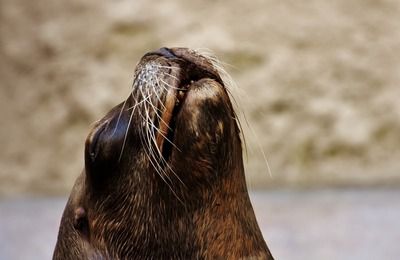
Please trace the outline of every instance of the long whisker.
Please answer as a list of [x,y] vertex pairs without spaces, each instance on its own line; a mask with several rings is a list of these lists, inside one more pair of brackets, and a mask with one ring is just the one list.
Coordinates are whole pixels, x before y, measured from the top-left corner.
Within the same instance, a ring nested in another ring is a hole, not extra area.
[[166,72],[161,72],[162,74],[173,78],[177,80],[179,80],[177,76],[176,78],[176,76]]
[[179,67],[173,66],[158,65],[154,64],[153,66],[159,68],[175,69],[181,69]]
[[[147,138],[147,140],[152,140],[154,145],[156,148],[159,155],[159,157],[166,166],[167,168],[171,170],[171,171],[184,186],[186,187],[186,186],[180,178],[170,166],[168,162],[166,161],[162,155],[160,150],[158,148],[156,141],[155,135],[152,131],[151,136],[151,138]],[[151,127],[161,134],[158,129],[154,124],[153,122],[149,121]],[[171,141],[163,135],[163,137],[173,145],[176,149],[180,151],[178,147]],[[152,145],[150,144],[149,144],[150,146]],[[160,168],[162,167],[160,166],[159,166]],[[142,118],[144,119],[143,116]]]
[[[159,122],[162,122],[167,125],[160,116],[157,111],[163,112],[151,102],[148,99],[144,105],[146,117],[147,118],[141,117],[146,121],[148,125],[147,129],[149,129],[146,134],[146,138],[148,145],[148,147],[151,152],[151,157],[155,158],[153,147],[155,147],[159,157],[164,165],[171,171],[182,184],[186,187],[186,186],[183,182],[175,172],[170,166],[168,162],[163,158],[161,151],[158,146],[156,141],[155,132],[150,130],[153,129],[159,134],[168,142],[172,145],[179,151],[181,150],[164,134],[158,128],[149,117],[150,112],[147,104],[152,108],[155,115],[159,118]],[[154,85],[150,85],[153,91],[152,93],[156,93],[157,100],[161,103],[163,103],[158,95]],[[156,81],[158,82],[159,86],[164,88],[167,92],[167,88],[159,83],[158,77],[156,77]],[[165,173],[160,164],[157,163],[158,173],[160,169],[164,173]],[[150,92],[150,88],[148,85],[147,91]],[[140,90],[143,96],[143,89]],[[151,140],[152,142],[155,145],[151,145]],[[168,177],[168,175],[164,174],[165,175]]]
[[[175,89],[173,88],[177,89],[177,88],[164,81],[163,79],[160,79],[160,81],[170,88],[172,88]],[[165,87],[163,88],[166,90],[167,90]]]
[[[122,158],[123,152],[125,147],[128,134],[130,127],[131,122],[134,114],[135,109],[133,109],[130,115],[126,131],[125,132],[124,138],[121,150],[118,161],[120,162],[121,158]],[[135,107],[136,109],[136,106]]]
[[[241,107],[238,103],[242,104],[242,100],[238,101],[233,93],[232,93],[230,88],[232,88],[244,95],[237,95],[239,99],[243,96],[248,96],[248,94],[240,89],[236,84],[232,78],[227,72],[222,65],[226,65],[235,68],[235,67],[229,64],[221,62],[209,49],[199,49],[195,51],[200,55],[204,57],[211,62],[212,65],[217,71],[223,80],[226,90],[229,95],[234,102],[234,104],[236,107],[235,111],[241,111],[241,114],[254,137],[258,140],[257,135],[253,128],[249,123],[245,114],[243,110],[237,109],[237,107]],[[262,155],[266,164],[267,169],[270,176],[272,178],[272,173],[266,154],[262,148],[260,143],[257,143],[258,148]],[[235,114],[235,119],[238,124],[241,134],[242,139],[244,143],[246,154],[247,158],[247,146],[242,125],[240,121]]]
[[[172,187],[172,181],[158,162],[158,161],[155,156],[153,148],[155,146],[156,148],[160,158],[164,161],[167,166],[174,174],[181,183],[184,184],[180,178],[177,175],[170,167],[163,157],[162,158],[161,152],[158,148],[153,131],[151,131],[149,126],[146,128],[150,130],[145,133],[146,137],[145,140],[147,140],[147,146],[150,153],[147,153],[147,149],[145,149],[145,151],[149,158],[149,160],[154,168],[158,174],[167,185],[171,191],[182,204],[183,204],[183,202],[179,196],[178,196]],[[146,121],[146,122],[150,124],[151,128],[156,129],[157,129],[152,121],[150,120],[149,115],[149,111],[146,105],[147,104],[144,104],[144,108],[146,112],[146,118],[141,115],[142,119]],[[151,145],[151,141],[153,141],[154,145]]]
[[112,134],[112,137],[116,132],[122,115],[122,113],[128,100],[128,97],[123,103],[123,105],[119,113],[116,124],[114,128],[114,130]]

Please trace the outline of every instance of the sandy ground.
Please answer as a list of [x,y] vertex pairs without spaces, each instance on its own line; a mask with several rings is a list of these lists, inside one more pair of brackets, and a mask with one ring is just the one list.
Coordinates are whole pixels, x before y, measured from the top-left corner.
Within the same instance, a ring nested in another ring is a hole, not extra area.
[[[377,259],[394,260],[400,257],[400,248],[397,243],[400,239],[400,190],[330,190],[296,191],[281,190],[265,192],[252,192],[251,197],[257,217],[265,238],[273,254],[276,259],[309,260],[358,260]],[[31,259],[50,259],[55,242],[59,220],[66,200],[62,198],[39,198],[33,199],[22,198],[9,200],[0,200],[0,259],[20,260]]]
[[[398,185],[400,181],[400,104],[398,100],[400,96],[400,25],[398,18],[400,11],[400,1],[395,0],[279,1],[211,1],[159,1],[155,3],[143,0],[96,1],[90,0],[52,1],[0,0],[0,117],[0,194],[37,193],[66,194],[83,165],[83,144],[91,124],[128,95],[134,66],[144,53],[162,46],[184,46],[195,48],[211,49],[221,59],[241,90],[236,95],[241,110],[246,113],[252,131],[243,122],[249,152],[246,166],[251,187],[280,186],[299,186]],[[265,151],[271,167],[273,179],[267,172],[261,150]]]

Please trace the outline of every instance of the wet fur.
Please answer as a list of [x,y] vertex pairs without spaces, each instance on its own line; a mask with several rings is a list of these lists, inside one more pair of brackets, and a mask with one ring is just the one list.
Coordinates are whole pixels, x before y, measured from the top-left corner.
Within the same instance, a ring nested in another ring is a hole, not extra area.
[[95,124],[86,141],[85,156],[85,169],[75,183],[63,215],[53,259],[272,259],[258,226],[248,195],[244,174],[240,133],[235,114],[223,81],[209,59],[201,58],[188,49],[177,49],[174,53],[188,62],[207,69],[214,78],[206,77],[191,82],[181,107],[174,115],[173,122],[167,126],[173,128],[171,140],[164,134],[168,154],[159,147],[157,136],[160,132],[168,92],[185,73],[185,66],[179,67],[166,63],[164,59],[152,65],[157,56],[144,56],[136,71],[133,90],[129,98],[109,112],[105,117]]

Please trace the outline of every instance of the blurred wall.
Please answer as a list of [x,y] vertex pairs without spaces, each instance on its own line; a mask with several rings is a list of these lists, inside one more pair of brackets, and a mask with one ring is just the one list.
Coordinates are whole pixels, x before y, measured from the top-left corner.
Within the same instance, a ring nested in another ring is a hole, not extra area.
[[[98,1],[92,0],[50,1],[0,0],[0,114],[1,118],[0,139],[0,195],[28,193],[66,194],[83,166],[83,144],[91,124],[129,94],[134,65],[145,52],[164,46],[182,46],[211,49],[223,62],[241,90],[236,92],[236,100],[247,119],[243,121],[247,146],[246,166],[250,187],[285,186],[298,186],[399,185],[400,181],[400,45],[399,1],[354,0],[320,1],[183,1]],[[262,151],[266,154],[272,174],[270,178]]]

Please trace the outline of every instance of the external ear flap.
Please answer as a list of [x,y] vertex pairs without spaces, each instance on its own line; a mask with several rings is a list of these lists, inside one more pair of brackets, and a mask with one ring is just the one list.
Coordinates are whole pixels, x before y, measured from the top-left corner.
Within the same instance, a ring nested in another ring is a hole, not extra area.
[[89,237],[89,225],[88,221],[87,214],[86,210],[82,207],[79,207],[75,209],[74,213],[73,224],[74,228],[78,231],[85,237],[88,239]]

